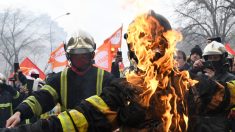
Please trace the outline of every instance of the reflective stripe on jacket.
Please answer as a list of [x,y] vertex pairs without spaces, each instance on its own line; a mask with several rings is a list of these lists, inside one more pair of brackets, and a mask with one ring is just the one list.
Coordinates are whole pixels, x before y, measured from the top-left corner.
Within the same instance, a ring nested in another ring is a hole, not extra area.
[[[68,68],[66,68],[62,71],[61,75],[61,79],[60,81],[61,85],[60,89],[61,97],[61,104],[62,102],[61,107],[62,111],[66,110],[67,108],[67,85],[68,87],[67,81],[68,83],[67,78],[67,76]],[[100,95],[102,91],[102,87],[104,72],[104,70],[98,68],[97,71],[96,89],[96,94],[99,95]]]

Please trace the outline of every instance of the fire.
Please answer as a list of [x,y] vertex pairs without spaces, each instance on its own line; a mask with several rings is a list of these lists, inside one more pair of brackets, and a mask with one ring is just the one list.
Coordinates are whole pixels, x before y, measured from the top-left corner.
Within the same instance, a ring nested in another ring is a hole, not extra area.
[[[142,93],[139,95],[140,97],[139,103],[143,106],[148,108],[151,102],[155,101],[155,113],[151,113],[151,116],[156,116],[162,119],[162,128],[158,128],[158,131],[162,131],[166,132],[171,131],[185,131],[186,127],[181,127],[187,125],[186,114],[183,114],[178,111],[178,106],[181,105],[185,108],[184,95],[187,90],[189,85],[192,85],[196,82],[190,80],[188,72],[180,72],[174,69],[174,61],[173,56],[175,49],[176,43],[182,40],[182,36],[179,32],[172,30],[165,31],[164,27],[152,16],[145,14],[139,16],[129,25],[127,43],[129,44],[129,48],[133,51],[138,59],[138,63],[136,65],[138,69],[138,72],[132,72],[126,75],[127,81],[141,89]],[[172,82],[172,78],[176,76],[180,78],[177,79],[178,83]],[[181,123],[182,125],[178,125]]]

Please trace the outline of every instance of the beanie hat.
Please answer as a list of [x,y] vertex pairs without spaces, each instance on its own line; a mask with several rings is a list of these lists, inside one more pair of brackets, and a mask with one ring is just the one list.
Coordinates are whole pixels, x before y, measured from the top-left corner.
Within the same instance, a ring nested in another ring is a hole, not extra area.
[[215,37],[213,38],[214,37],[206,39],[208,40],[208,44],[209,43],[213,41],[217,41],[216,42],[222,43],[221,37]]
[[202,51],[199,45],[195,45],[195,47],[191,49],[191,51],[190,56],[195,53],[199,55],[201,58],[202,56]]

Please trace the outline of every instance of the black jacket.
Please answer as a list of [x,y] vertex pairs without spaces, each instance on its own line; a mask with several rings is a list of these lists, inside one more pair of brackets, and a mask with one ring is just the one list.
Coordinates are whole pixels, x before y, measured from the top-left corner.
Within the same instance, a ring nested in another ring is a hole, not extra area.
[[13,110],[23,99],[20,95],[19,92],[18,92],[12,87],[8,85],[5,85],[8,87],[3,89],[1,87],[0,90],[0,128],[5,127],[6,121],[12,114]]
[[[81,100],[96,94],[96,89],[97,69],[99,68],[93,67],[90,68],[85,75],[81,76],[77,75],[73,70],[72,72],[71,68],[68,69],[67,78],[67,89],[68,87],[67,94],[67,109],[71,109],[81,102]],[[32,94],[40,104],[42,109],[42,113],[44,113],[52,109],[56,104],[57,103],[53,101],[53,96],[48,92],[44,90],[40,90],[32,93]],[[49,78],[47,80],[46,85],[50,85],[57,93],[58,97],[59,95],[59,99],[57,102],[61,103],[61,101],[60,94],[61,96],[60,90],[61,72],[58,73],[53,75]],[[30,107],[25,103],[22,103],[17,107],[16,111],[20,111],[21,113],[21,119],[29,118],[33,116],[34,114]],[[103,87],[109,85],[110,80],[113,78],[112,74],[105,72],[103,78]]]

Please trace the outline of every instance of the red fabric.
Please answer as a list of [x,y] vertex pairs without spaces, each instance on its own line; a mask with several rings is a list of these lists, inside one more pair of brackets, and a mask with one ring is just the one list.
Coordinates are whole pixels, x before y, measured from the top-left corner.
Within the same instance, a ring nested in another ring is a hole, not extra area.
[[96,66],[100,68],[109,72],[111,71],[112,62],[112,58],[111,54],[110,45],[109,43],[105,43],[98,48],[94,58],[95,62],[94,66]]
[[120,48],[121,48],[122,36],[122,30],[123,26],[120,27],[120,28],[113,33],[110,37],[106,39],[102,45],[97,49],[95,56],[95,66],[96,66],[109,72],[111,72],[112,61],[114,57],[115,57],[119,47]]
[[111,44],[111,48],[117,48],[115,49],[120,48],[121,48],[122,36],[122,30],[123,26],[122,26],[112,34],[111,37],[107,38],[105,41],[105,43],[110,43]]
[[52,67],[52,70],[54,70],[54,69],[59,67],[63,67],[65,68],[68,64],[68,63],[65,53],[64,49],[64,45],[63,43],[51,53],[50,56],[48,63],[51,63]]
[[235,51],[231,48],[229,43],[228,43],[224,45],[226,46],[225,47],[228,52],[233,55],[235,55]]
[[24,75],[28,75],[31,76],[29,75],[32,71],[37,70],[39,73],[39,79],[40,77],[43,81],[46,77],[46,76],[43,71],[38,68],[30,59],[26,57],[21,63],[20,65],[20,69],[21,69]]

